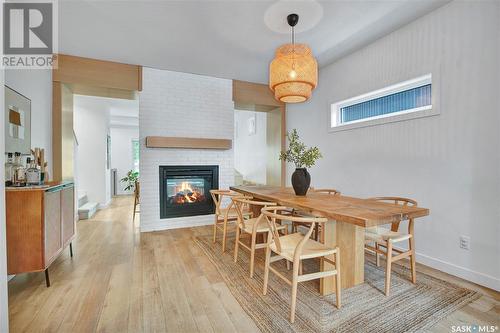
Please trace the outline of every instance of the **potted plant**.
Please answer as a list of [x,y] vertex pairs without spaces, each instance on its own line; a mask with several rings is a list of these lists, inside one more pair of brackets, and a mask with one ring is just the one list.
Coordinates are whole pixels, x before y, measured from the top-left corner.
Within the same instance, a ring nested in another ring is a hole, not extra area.
[[135,184],[136,182],[139,178],[139,172],[137,171],[130,170],[129,172],[128,170],[126,177],[123,178],[119,181],[126,183],[126,187],[123,189],[126,191],[132,190],[135,188]]
[[311,179],[307,169],[314,165],[317,160],[322,157],[321,153],[317,147],[313,147],[307,148],[304,143],[300,142],[298,133],[296,129],[294,129],[290,132],[286,134],[289,142],[289,146],[287,150],[280,153],[279,159],[295,164],[296,169],[292,175],[291,181],[296,195],[305,196],[309,188]]

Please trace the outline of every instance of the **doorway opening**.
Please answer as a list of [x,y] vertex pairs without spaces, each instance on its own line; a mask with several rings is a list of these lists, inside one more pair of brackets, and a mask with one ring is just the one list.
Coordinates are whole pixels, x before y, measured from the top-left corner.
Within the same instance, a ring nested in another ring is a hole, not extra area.
[[240,106],[235,110],[234,119],[235,128],[234,133],[234,156],[235,178],[235,185],[261,185],[280,186],[281,182],[282,168],[279,158],[282,142],[282,113],[280,107],[251,105],[244,106]]
[[90,219],[98,210],[108,206],[114,196],[129,195],[135,195],[136,185],[139,175],[139,126],[138,122],[139,112],[138,100],[133,100],[73,94],[73,107],[74,155],[74,180],[78,199],[77,203],[78,219]]

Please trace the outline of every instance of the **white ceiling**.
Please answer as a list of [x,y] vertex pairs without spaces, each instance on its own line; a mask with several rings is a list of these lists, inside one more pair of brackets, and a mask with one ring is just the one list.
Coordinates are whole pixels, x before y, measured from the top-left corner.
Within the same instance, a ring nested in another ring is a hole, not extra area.
[[[68,1],[60,0],[59,5],[59,53],[69,54],[141,65],[150,67],[265,83],[268,75],[268,64],[272,60],[276,46],[289,42],[290,34],[275,32],[275,27],[268,27],[265,22],[281,11],[267,10],[278,1],[227,1],[200,0],[196,1],[169,1],[165,0],[147,1],[88,1],[84,0]],[[321,66],[328,64],[444,4],[450,0],[435,0],[345,1],[320,1],[323,10],[321,19],[315,26],[296,35],[297,42],[310,45]],[[298,25],[310,26],[314,18],[308,16],[307,3],[300,6],[295,1],[283,1],[280,6],[290,7],[290,11],[297,11],[301,18]],[[282,27],[286,27],[286,17],[276,17],[277,21],[281,20]],[[303,0],[298,2],[311,2]]]

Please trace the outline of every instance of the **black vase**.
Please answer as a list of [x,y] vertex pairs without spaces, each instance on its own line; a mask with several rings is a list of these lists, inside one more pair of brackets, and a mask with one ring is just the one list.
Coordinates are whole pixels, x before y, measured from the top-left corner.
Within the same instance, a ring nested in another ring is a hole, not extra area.
[[296,169],[292,175],[292,180],[291,178],[293,189],[294,187],[295,194],[299,196],[305,196],[309,188],[311,179],[310,175],[307,170],[306,168],[296,168]]

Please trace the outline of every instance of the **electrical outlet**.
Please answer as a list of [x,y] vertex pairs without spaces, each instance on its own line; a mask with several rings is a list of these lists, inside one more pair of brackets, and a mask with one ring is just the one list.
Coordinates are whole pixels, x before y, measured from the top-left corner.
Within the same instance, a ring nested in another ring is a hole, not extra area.
[[467,250],[471,249],[470,248],[470,237],[466,236],[460,236],[460,248]]

